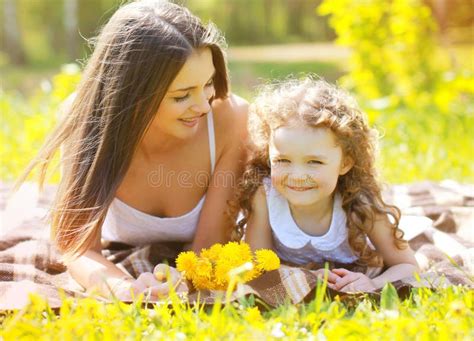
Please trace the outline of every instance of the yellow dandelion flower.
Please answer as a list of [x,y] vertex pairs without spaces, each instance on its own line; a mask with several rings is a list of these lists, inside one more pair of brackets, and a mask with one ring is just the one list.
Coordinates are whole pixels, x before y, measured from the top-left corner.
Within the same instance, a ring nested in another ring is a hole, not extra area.
[[224,286],[228,286],[227,285],[229,278],[229,271],[232,269],[232,265],[224,260],[220,259],[218,263],[216,265],[214,275],[214,280],[216,284]]
[[[280,265],[280,261],[276,254],[270,250],[258,250],[253,257],[250,246],[244,242],[230,242],[224,245],[220,244],[216,244],[208,249],[203,249],[199,258],[192,252],[185,252],[180,254],[177,260],[177,267],[179,271],[186,271],[186,278],[192,282],[196,289],[226,290],[230,279],[229,273],[233,271],[239,277],[239,281],[247,282],[260,276],[263,271],[268,271],[278,269]],[[254,265],[252,269],[244,267],[247,262],[249,266]]]
[[243,281],[246,282],[248,282],[260,276],[262,272],[255,266],[250,270],[244,273],[243,277]]
[[225,291],[227,288],[228,284],[222,285],[215,284],[215,286],[214,290],[216,290]]
[[176,266],[178,271],[185,272],[186,276],[187,279],[191,279],[196,267],[198,260],[198,258],[195,253],[191,251],[186,251],[188,252],[181,252],[178,256],[176,260]]
[[215,244],[208,249],[203,249],[201,252],[201,257],[206,258],[208,258],[210,261],[215,263],[218,260],[222,250],[223,245],[218,243],[216,244]]
[[258,307],[248,307],[246,310],[245,316],[245,320],[250,323],[253,324],[260,322],[263,322],[263,318]]
[[211,279],[213,274],[213,270],[212,263],[206,258],[199,258],[196,265],[195,270],[195,274],[201,277],[204,277],[208,279]]
[[244,242],[240,242],[239,247],[239,254],[241,261],[242,259],[242,264],[247,262],[251,262],[253,257],[252,256],[252,252],[249,244],[248,244]]
[[237,260],[239,256],[240,247],[239,249],[239,243],[235,242],[230,242],[226,244],[225,244],[222,249],[219,257],[219,261],[222,261],[235,262],[236,258]]
[[272,251],[267,249],[260,249],[262,250],[257,250],[255,253],[256,265],[259,270],[264,271],[269,271],[277,269],[280,267],[280,260],[276,254]]
[[212,289],[212,282],[207,277],[203,276],[195,275],[192,279],[193,286],[197,289]]

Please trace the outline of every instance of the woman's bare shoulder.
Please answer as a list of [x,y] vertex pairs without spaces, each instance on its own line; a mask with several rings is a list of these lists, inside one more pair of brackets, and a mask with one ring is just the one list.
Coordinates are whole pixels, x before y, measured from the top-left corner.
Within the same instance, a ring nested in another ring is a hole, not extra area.
[[227,98],[223,99],[217,99],[212,102],[213,109],[215,110],[228,112],[229,113],[240,114],[242,115],[247,113],[248,109],[248,105],[249,105],[247,101],[241,97],[235,94],[231,93]]
[[245,139],[247,134],[247,120],[249,104],[246,100],[234,94],[230,94],[226,99],[218,99],[214,101],[212,105],[217,137],[227,141],[234,141],[238,139]]

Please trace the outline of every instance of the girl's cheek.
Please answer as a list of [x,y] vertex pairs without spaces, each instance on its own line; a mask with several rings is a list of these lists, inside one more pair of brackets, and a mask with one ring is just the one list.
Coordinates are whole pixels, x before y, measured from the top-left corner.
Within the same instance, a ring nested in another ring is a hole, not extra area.
[[285,177],[281,172],[273,172],[272,170],[271,179],[273,186],[277,186],[282,184]]

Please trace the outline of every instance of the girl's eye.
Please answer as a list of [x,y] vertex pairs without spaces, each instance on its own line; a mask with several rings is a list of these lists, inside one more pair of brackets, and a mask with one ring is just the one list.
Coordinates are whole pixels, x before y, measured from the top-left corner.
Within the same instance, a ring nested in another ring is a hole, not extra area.
[[189,94],[186,94],[186,95],[179,97],[174,97],[175,102],[181,102],[185,100],[189,97]]
[[272,162],[277,163],[290,163],[290,160],[286,159],[276,159]]
[[206,87],[210,87],[214,85],[214,82],[212,78],[208,83],[205,84]]
[[312,165],[319,164],[323,164],[323,162],[316,160],[311,160],[307,162],[310,164],[314,164]]

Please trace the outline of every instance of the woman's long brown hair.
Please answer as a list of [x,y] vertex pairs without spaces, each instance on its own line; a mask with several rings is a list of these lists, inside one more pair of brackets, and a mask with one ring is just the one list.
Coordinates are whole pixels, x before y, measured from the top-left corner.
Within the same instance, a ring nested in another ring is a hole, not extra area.
[[268,150],[272,132],[279,127],[294,123],[316,128],[325,127],[332,131],[343,152],[344,157],[349,157],[355,162],[350,171],[339,177],[336,189],[342,197],[342,205],[347,217],[347,221],[349,244],[359,257],[361,263],[376,266],[382,265],[382,260],[378,253],[368,246],[366,237],[377,219],[386,219],[392,230],[395,245],[400,248],[406,247],[406,243],[403,239],[403,233],[398,227],[400,212],[397,207],[386,204],[383,200],[375,166],[376,143],[377,132],[369,127],[365,115],[361,112],[352,98],[340,89],[314,77],[309,76],[303,80],[290,79],[286,81],[265,86],[250,108],[248,123],[249,134],[252,142],[249,153],[250,158],[239,187],[238,198],[232,203],[231,209],[241,209],[243,217],[235,227],[234,238],[240,237],[252,213],[252,199],[264,178],[271,176],[271,171]]
[[27,168],[17,184],[22,183],[34,167],[40,166],[40,185],[44,183],[48,167],[55,154],[62,145],[68,153],[63,156],[63,172],[51,214],[51,237],[66,260],[70,260],[85,252],[100,235],[102,224],[109,206],[130,165],[132,157],[153,118],[169,86],[193,50],[210,47],[216,72],[214,78],[215,98],[225,98],[228,93],[228,78],[225,57],[221,48],[225,41],[213,25],[204,26],[199,19],[184,8],[166,1],[144,0],[127,4],[117,10],[99,34],[94,51],[83,73],[82,79],[71,105],[67,108],[64,117],[46,141],[36,157]]

